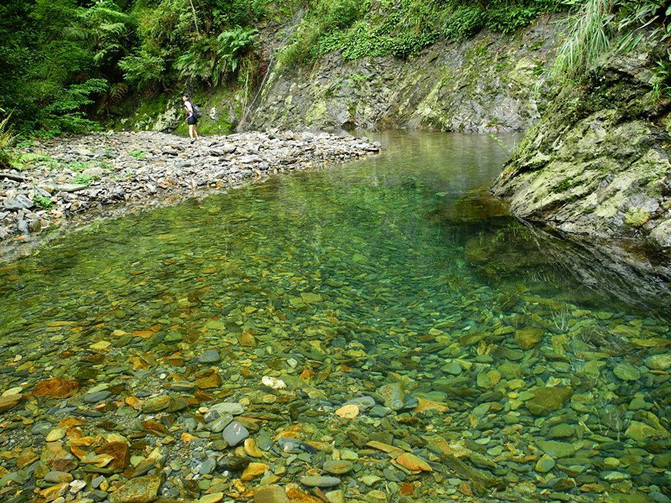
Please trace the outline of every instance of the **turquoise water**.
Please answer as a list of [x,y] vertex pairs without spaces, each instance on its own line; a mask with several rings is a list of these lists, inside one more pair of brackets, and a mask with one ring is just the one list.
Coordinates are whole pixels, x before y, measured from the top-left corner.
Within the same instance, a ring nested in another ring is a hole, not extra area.
[[[213,365],[223,384],[207,389],[213,400],[241,401],[251,411],[271,411],[279,416],[263,424],[258,435],[274,436],[293,424],[303,424],[303,439],[357,452],[357,459],[373,456],[344,433],[353,429],[370,439],[383,439],[434,463],[434,475],[410,475],[401,469],[358,463],[359,469],[346,476],[348,497],[357,498],[377,489],[392,501],[406,496],[425,502],[469,497],[461,481],[476,489],[483,484],[474,476],[448,470],[429,440],[437,436],[448,441],[463,462],[501,481],[498,491],[527,495],[569,493],[578,502],[606,494],[655,494],[669,491],[666,451],[671,407],[667,360],[669,327],[657,310],[634,309],[577,281],[543,249],[535,233],[501,213],[500,208],[480,192],[500,170],[508,154],[491,138],[475,135],[379,135],[387,149],[383,155],[350,164],[276,178],[230,192],[93,225],[55,241],[35,255],[0,267],[0,380],[3,390],[20,386],[26,394],[34,383],[54,377],[79,380],[82,393],[101,385],[113,394],[97,408],[116,421],[137,414],[124,399],[157,395],[171,381],[196,381],[211,365],[200,365],[196,358],[207,349],[217,349],[223,358]],[[346,422],[333,413],[349,399],[372,394],[380,405],[390,405],[382,386],[399,384],[403,408]],[[55,403],[27,398],[22,406],[41,421]],[[277,483],[293,482],[318,460],[294,462]],[[264,457],[273,470],[288,463],[285,455],[269,447]],[[273,391],[259,383],[264,374],[286,381],[287,389]],[[206,483],[232,493],[230,477],[205,476]],[[170,423],[179,425],[195,408],[170,414]],[[67,401],[76,411],[89,408],[77,393]],[[538,412],[533,400],[557,403],[556,410]],[[371,472],[385,481],[374,488],[360,480]],[[202,486],[181,491],[192,498],[205,493]],[[27,436],[25,443],[40,448],[40,439]],[[121,431],[129,437],[136,426],[128,423]],[[17,468],[8,460],[0,463],[11,472]],[[197,466],[186,455],[181,467]],[[176,488],[168,474],[167,492]],[[537,466],[543,454],[552,460]]]

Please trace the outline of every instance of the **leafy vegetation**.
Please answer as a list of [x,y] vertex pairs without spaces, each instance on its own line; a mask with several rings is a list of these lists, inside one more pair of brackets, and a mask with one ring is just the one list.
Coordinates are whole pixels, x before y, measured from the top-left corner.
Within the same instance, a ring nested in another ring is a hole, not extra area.
[[239,82],[253,84],[262,66],[257,26],[293,11],[299,0],[284,2],[279,7],[271,0],[98,0],[93,2],[74,0],[5,0],[0,7],[0,108],[8,112],[18,134],[34,132],[48,136],[65,132],[79,132],[95,129],[99,121],[112,117],[121,103],[143,100],[161,94],[178,94],[186,88],[192,90],[225,84],[235,85]]
[[[573,77],[596,63],[601,54],[615,46],[624,51],[638,44],[644,30],[652,31],[661,39],[670,35],[663,15],[669,15],[669,0],[285,0],[86,0],[4,0],[0,6],[0,109],[3,113],[0,132],[0,163],[8,164],[9,122],[20,141],[27,133],[49,136],[66,132],[80,132],[97,128],[101,121],[130,116],[150,103],[166,105],[184,90],[208,95],[215,86],[240,90],[244,104],[259,84],[269,62],[263,40],[289,38],[278,59],[286,66],[307,65],[328,52],[339,51],[346,60],[378,56],[410,58],[440,40],[462,41],[485,29],[511,35],[544,13],[571,8],[576,10],[575,19],[556,67],[556,73]],[[660,90],[670,86],[671,58],[667,52],[656,67]]]
[[51,198],[43,196],[36,196],[33,198],[33,202],[36,208],[48,210],[49,209],[54,205],[54,201]]
[[[560,79],[579,79],[591,69],[597,67],[602,57],[613,50],[626,52],[635,48],[643,38],[646,31],[651,44],[666,42],[671,36],[671,24],[666,21],[671,14],[671,5],[668,0],[586,0],[573,15],[563,44],[559,49],[553,69],[554,77]],[[659,85],[667,85],[671,76],[671,56],[668,51],[659,62],[657,69]]]
[[566,7],[563,0],[496,0],[468,2],[464,0],[381,0],[373,2],[356,2],[352,0],[315,0],[293,38],[293,43],[282,53],[282,61],[288,65],[303,65],[330,51],[339,50],[345,59],[356,59],[366,56],[391,56],[407,58],[417,54],[441,38],[458,41],[471,37],[484,28],[506,34],[512,34],[519,28],[527,25],[543,13],[555,11]]

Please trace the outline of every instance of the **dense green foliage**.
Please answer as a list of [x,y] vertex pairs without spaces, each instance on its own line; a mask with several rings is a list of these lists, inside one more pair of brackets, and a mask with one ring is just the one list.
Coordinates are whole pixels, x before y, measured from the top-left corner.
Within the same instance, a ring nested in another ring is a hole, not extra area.
[[[641,27],[652,22],[667,37],[669,28],[659,21],[668,8],[668,0],[292,0],[280,2],[273,0],[4,0],[0,8],[0,152],[11,142],[10,125],[14,134],[53,134],[91,130],[103,121],[134,113],[150,102],[168,104],[184,90],[205,92],[221,85],[242,90],[247,101],[267,69],[269,53],[279,50],[284,65],[304,66],[330,51],[339,51],[345,59],[388,55],[409,59],[438,40],[462,41],[485,29],[511,35],[544,13],[573,7],[578,14],[556,69],[569,76],[587,67],[612,46],[615,35],[629,34],[620,44],[631,48],[640,39]],[[671,71],[671,56],[659,61],[660,83],[668,82]]]
[[471,37],[484,28],[509,35],[521,27],[526,26],[542,14],[565,8],[567,3],[562,0],[369,0],[363,2],[352,0],[312,0],[310,8],[293,39],[293,44],[283,53],[283,61],[288,64],[301,64],[308,63],[323,54],[335,50],[340,50],[346,59],[356,59],[366,56],[384,56],[389,55],[404,58],[417,54],[426,47],[443,38],[458,41]]
[[[622,52],[630,51],[637,46],[646,34],[648,42],[651,46],[657,45],[662,48],[671,37],[671,24],[667,21],[671,13],[671,0],[587,0],[582,2],[579,10],[573,15],[565,41],[559,50],[553,69],[554,77],[562,79],[578,79],[585,75],[588,71],[597,67],[601,58],[614,50]],[[660,58],[657,70],[658,78],[657,85],[660,90],[671,83],[671,53],[668,48]]]
[[163,93],[177,95],[184,89],[197,89],[240,81],[252,85],[261,65],[257,26],[285,12],[292,13],[295,7],[289,2],[278,8],[271,0],[6,0],[0,7],[0,120],[9,114],[18,133],[29,131],[48,134],[95,129],[98,120],[108,118],[117,104]]

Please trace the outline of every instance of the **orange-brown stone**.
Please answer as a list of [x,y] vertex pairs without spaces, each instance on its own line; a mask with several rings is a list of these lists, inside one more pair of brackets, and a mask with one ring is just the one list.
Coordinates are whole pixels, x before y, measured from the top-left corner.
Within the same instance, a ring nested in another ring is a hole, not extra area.
[[67,398],[75,394],[80,388],[79,382],[72,380],[67,380],[58,378],[54,378],[44,381],[38,382],[32,392],[33,396],[41,396],[51,398]]
[[141,423],[143,428],[148,432],[157,434],[162,435],[168,435],[169,431],[167,427],[161,423],[153,420],[146,420]]
[[116,472],[121,472],[130,464],[130,450],[128,445],[124,442],[120,441],[111,442],[95,450],[96,454],[106,454],[115,458],[106,466]]
[[266,470],[270,468],[268,464],[263,463],[253,462],[246,467],[241,476],[241,480],[246,481],[250,481],[255,479],[263,475]]
[[413,471],[433,471],[426,461],[421,458],[410,453],[404,453],[396,458],[396,462],[407,469]]
[[209,375],[196,380],[196,386],[201,389],[206,389],[217,388],[221,386],[222,382],[221,378],[218,372],[214,371]]
[[289,499],[290,503],[323,503],[321,499],[311,496],[303,492],[296,488],[286,488],[286,494]]

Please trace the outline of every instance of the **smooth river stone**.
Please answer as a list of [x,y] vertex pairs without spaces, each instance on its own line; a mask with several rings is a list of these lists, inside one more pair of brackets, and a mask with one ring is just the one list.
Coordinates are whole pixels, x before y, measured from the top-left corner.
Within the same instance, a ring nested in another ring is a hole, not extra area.
[[269,485],[255,489],[253,503],[289,503],[289,499],[286,494],[283,488],[277,485]]
[[456,361],[451,361],[447,363],[440,369],[444,372],[453,375],[460,375],[462,372],[462,368],[460,364]]
[[14,407],[19,404],[23,396],[19,394],[15,394],[13,395],[8,395],[0,398],[0,413],[8,410]]
[[233,416],[230,414],[226,414],[214,420],[210,426],[210,430],[215,433],[222,432],[225,428],[227,426],[233,421]]
[[153,413],[161,411],[167,409],[170,405],[170,397],[167,395],[162,395],[164,396],[153,397],[146,400],[142,406],[142,413]]
[[241,415],[244,411],[244,407],[240,403],[234,402],[221,402],[223,403],[216,404],[210,407],[208,412],[205,417],[205,420],[209,422],[211,419],[208,418],[209,415],[214,415],[214,413],[218,413],[220,415],[229,414],[234,415]]
[[241,423],[237,421],[233,421],[223,430],[222,435],[225,442],[230,446],[235,446],[242,442],[249,437],[249,431]]
[[548,432],[547,436],[552,439],[559,438],[569,438],[574,436],[576,430],[575,426],[564,423],[561,423],[550,428]]
[[396,462],[400,465],[412,471],[433,471],[430,465],[426,461],[421,458],[410,453],[404,453],[396,458]]
[[535,470],[540,473],[546,473],[553,469],[556,463],[554,459],[547,454],[543,454],[537,462],[535,466]]
[[630,364],[626,363],[620,363],[614,367],[613,371],[616,376],[620,379],[626,381],[635,381],[639,379],[641,375],[640,371],[634,366]]
[[658,355],[653,355],[645,359],[645,364],[649,369],[654,370],[660,370],[665,371],[671,368],[671,354],[656,354]]
[[381,387],[377,390],[378,393],[383,399],[385,406],[393,410],[397,411],[403,408],[405,401],[405,393],[400,383],[391,383],[393,384],[388,384]]
[[324,476],[303,476],[300,480],[302,484],[311,487],[316,487],[325,488],[337,486],[341,483],[341,479],[336,477]]
[[336,415],[344,419],[355,419],[359,414],[359,407],[353,403],[348,405],[344,405],[335,411]]
[[328,473],[335,475],[340,475],[348,473],[353,469],[353,463],[349,461],[343,460],[329,460],[324,463],[323,468]]
[[644,423],[636,421],[631,421],[630,425],[625,432],[625,436],[639,442],[659,434],[658,430]]
[[150,475],[131,479],[122,486],[112,495],[112,503],[150,503],[157,499],[158,493],[161,484],[160,477]]
[[65,436],[66,432],[66,430],[67,429],[58,427],[53,429],[46,435],[45,440],[47,442],[51,442],[56,441],[61,439]]
[[376,405],[374,398],[367,396],[361,396],[363,397],[358,397],[348,401],[342,405],[356,405],[362,413],[367,411]]
[[45,475],[43,481],[56,484],[59,483],[68,483],[74,480],[74,476],[67,472],[55,471],[50,471]]
[[220,361],[220,355],[218,351],[214,349],[208,349],[201,354],[197,359],[199,363],[215,363]]
[[526,401],[525,404],[530,413],[536,416],[545,415],[552,411],[560,409],[572,396],[573,392],[570,388],[562,387],[555,387],[550,386],[546,387],[539,387],[529,390],[533,397]]
[[569,443],[550,440],[540,440],[536,442],[539,448],[545,453],[549,456],[555,459],[562,458],[570,457],[575,453],[575,449],[573,445]]
[[542,339],[544,334],[543,330],[537,327],[528,327],[516,331],[515,335],[515,339],[519,347],[524,350],[527,350],[537,345]]
[[250,481],[262,476],[270,467],[270,466],[264,463],[252,462],[246,467],[241,475],[240,479],[243,481]]
[[218,503],[222,501],[224,497],[224,493],[222,492],[216,492],[218,493],[214,493],[206,495],[202,497],[198,500],[198,503]]
[[111,391],[104,390],[99,391],[89,392],[83,395],[83,401],[86,403],[91,403],[91,404],[100,402],[106,399],[112,395]]

